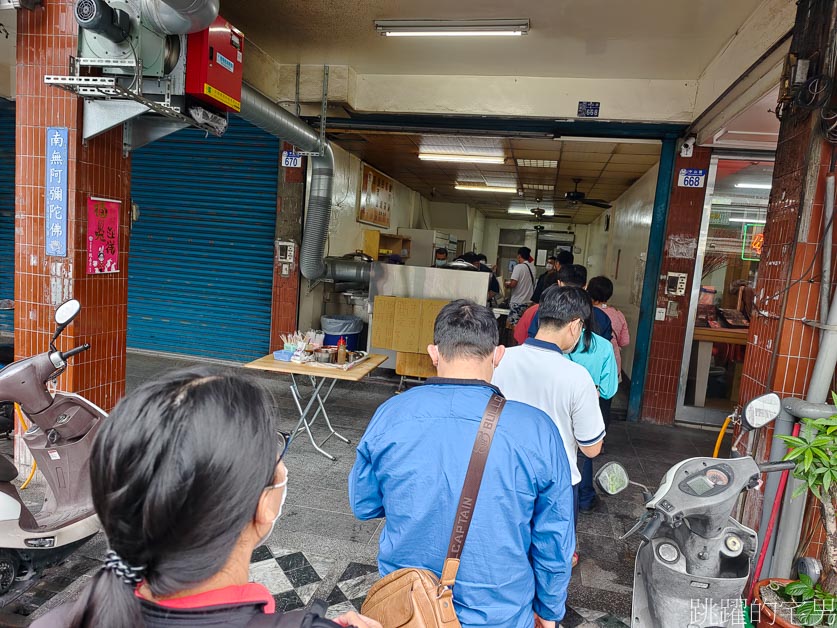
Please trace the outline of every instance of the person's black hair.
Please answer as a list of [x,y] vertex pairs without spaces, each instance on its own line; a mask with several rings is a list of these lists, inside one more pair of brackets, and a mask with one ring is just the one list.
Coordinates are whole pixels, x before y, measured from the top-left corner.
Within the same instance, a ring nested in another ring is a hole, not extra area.
[[556,256],[552,255],[547,258],[547,262],[552,261],[557,261],[557,260]]
[[446,258],[448,255],[448,250],[445,248],[438,248],[434,251],[436,255],[445,255]]
[[[273,425],[274,412],[270,395],[255,381],[232,370],[198,367],[171,372],[148,382],[123,398],[104,422],[94,441],[90,459],[90,475],[93,503],[110,547],[128,566],[144,568],[143,579],[155,597],[169,596],[208,580],[224,567],[243,530],[254,518],[263,489],[274,481],[278,443]],[[136,593],[114,571],[102,570],[94,578],[72,611],[69,628],[128,628],[145,625]]]
[[587,290],[593,300],[599,302],[606,303],[613,296],[613,284],[611,280],[604,276],[598,276],[591,279],[588,284]]
[[575,320],[580,319],[584,328],[582,336],[583,351],[588,351],[592,341],[592,316],[593,308],[592,301],[588,293],[583,288],[572,286],[556,286],[546,289],[541,296],[538,313],[540,328],[559,330]]
[[481,253],[479,253],[477,257],[478,257],[479,261],[486,263],[487,263],[487,258],[485,254]]
[[562,266],[566,265],[570,265],[574,263],[574,256],[572,252],[567,250],[562,249],[558,253],[556,257],[556,261]]
[[527,247],[523,246],[525,247],[520,247],[517,252],[517,254],[525,260],[528,260],[531,256],[531,249]]
[[475,358],[483,359],[492,354],[499,342],[499,329],[493,312],[486,307],[465,299],[460,299],[447,304],[436,317],[434,328],[434,343],[438,348],[439,352],[444,359]]
[[585,266],[574,264],[569,264],[565,265],[562,265],[558,271],[557,280],[568,286],[583,288],[587,282],[587,272]]
[[476,253],[472,252],[465,252],[461,257],[462,260],[471,264],[475,265],[479,265],[479,257]]

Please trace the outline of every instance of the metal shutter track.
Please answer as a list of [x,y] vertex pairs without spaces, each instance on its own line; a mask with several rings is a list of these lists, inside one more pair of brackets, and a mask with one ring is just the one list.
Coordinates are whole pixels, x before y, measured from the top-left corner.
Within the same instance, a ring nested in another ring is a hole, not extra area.
[[[14,299],[14,282],[15,200],[15,107],[14,103],[0,99],[0,299]],[[0,310],[0,332],[12,333],[14,328],[14,312],[10,310]]]
[[132,194],[141,211],[131,235],[129,274],[128,346],[133,348],[242,361],[263,356],[268,352],[273,278],[273,252],[279,160],[279,140],[239,118],[231,117],[228,132],[221,138],[205,138],[202,132],[185,129],[134,152],[132,165]]

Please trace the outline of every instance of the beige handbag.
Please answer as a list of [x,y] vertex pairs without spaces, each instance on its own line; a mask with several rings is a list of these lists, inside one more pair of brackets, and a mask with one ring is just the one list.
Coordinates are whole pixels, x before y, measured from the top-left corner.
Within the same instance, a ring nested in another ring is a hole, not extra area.
[[489,401],[477,433],[458,506],[447,554],[440,578],[427,569],[413,568],[402,568],[391,573],[376,583],[370,588],[361,610],[362,614],[376,620],[385,628],[459,628],[460,624],[455,613],[453,599],[453,589],[462,551],[471,521],[488,454],[499,417],[505,402],[502,396],[494,394]]

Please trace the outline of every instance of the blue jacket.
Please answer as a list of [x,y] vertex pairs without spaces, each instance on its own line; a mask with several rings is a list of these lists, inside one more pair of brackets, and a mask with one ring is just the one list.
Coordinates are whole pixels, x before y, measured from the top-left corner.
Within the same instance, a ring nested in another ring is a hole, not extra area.
[[[508,401],[498,422],[453,592],[457,614],[463,628],[486,626],[498,628],[532,628],[534,610],[545,620],[559,621],[563,618],[575,541],[571,476],[559,431],[546,414],[525,404]],[[478,427],[491,394],[498,389],[483,381],[434,379],[387,401],[377,410],[357,448],[357,458],[349,478],[349,500],[353,511],[359,519],[387,517],[380,539],[378,562],[381,576],[403,567],[427,568],[439,575],[445,558],[457,506]]]

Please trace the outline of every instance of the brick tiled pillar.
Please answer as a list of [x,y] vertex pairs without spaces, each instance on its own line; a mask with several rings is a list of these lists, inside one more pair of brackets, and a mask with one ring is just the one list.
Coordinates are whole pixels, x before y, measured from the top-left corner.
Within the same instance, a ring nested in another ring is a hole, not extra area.
[[[795,107],[782,118],[764,236],[764,245],[755,292],[758,314],[751,323],[741,386],[741,400],[746,401],[767,391],[775,391],[781,396],[805,397],[819,345],[819,332],[802,322],[803,318],[819,320],[819,293],[822,274],[820,244],[821,238],[825,176],[831,163],[833,147],[824,143],[818,130],[820,114]],[[802,0],[799,5],[791,51],[803,59],[816,54],[829,42],[830,4]],[[763,496],[760,491],[750,491],[747,497],[743,523],[758,528]],[[768,456],[773,426],[761,430],[755,455],[760,461]],[[823,13],[812,17],[811,11]],[[817,66],[815,74],[824,70]]]
[[680,169],[687,168],[708,170],[712,151],[707,148],[696,148],[691,158],[676,157],[666,229],[666,241],[661,268],[661,275],[671,272],[682,272],[690,275],[685,295],[679,298],[665,295],[665,283],[659,282],[657,292],[657,307],[667,307],[668,301],[676,301],[678,306],[678,315],[654,322],[645,387],[643,392],[642,419],[653,423],[674,424],[679,378],[681,369],[691,291],[694,280],[695,257],[687,258],[682,257],[682,252],[671,251],[671,242],[676,239],[683,243],[691,241],[696,249],[701,224],[706,189],[678,187],[676,180]]
[[[281,266],[275,259],[274,268],[272,314],[271,318],[270,351],[281,349],[280,334],[297,331],[300,277],[299,268],[299,247],[301,243],[302,221],[304,212],[305,182],[305,164],[302,168],[281,168],[277,197],[276,239],[296,242],[294,264],[289,276],[283,276]],[[282,150],[290,150],[294,147],[284,142]]]
[[[60,389],[78,392],[105,409],[110,409],[124,392],[127,314],[127,276],[130,193],[130,161],[122,157],[122,135],[121,128],[94,139],[85,146],[82,142],[82,101],[74,95],[43,84],[44,74],[66,74],[69,58],[77,54],[76,22],[73,17],[73,0],[51,0],[35,11],[18,10],[17,59],[17,111],[15,255],[15,350],[18,358],[46,350],[54,326],[53,313],[56,306],[70,298],[78,298],[84,307],[80,316],[65,332],[59,346],[66,349],[87,342],[91,350],[72,359],[70,367],[58,382]],[[67,258],[47,256],[45,246],[45,166],[46,130],[48,126],[69,127]],[[92,195],[122,201],[119,238],[119,274],[86,276],[87,199]]]

